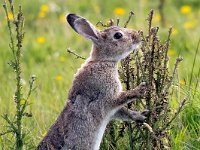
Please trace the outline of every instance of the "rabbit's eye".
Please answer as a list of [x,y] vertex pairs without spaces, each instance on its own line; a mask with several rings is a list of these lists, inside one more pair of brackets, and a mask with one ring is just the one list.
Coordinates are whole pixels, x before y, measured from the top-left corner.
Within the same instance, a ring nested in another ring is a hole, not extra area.
[[114,38],[117,39],[123,38],[121,37],[123,36],[122,33],[118,32],[117,32],[114,34]]

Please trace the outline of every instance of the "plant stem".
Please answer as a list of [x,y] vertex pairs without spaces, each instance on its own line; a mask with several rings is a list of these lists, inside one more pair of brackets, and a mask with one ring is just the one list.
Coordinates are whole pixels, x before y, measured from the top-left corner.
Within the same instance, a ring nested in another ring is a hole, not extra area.
[[[16,106],[16,116],[17,118],[16,122],[17,126],[16,141],[16,149],[22,150],[21,149],[23,148],[22,131],[22,119],[21,104],[20,102],[22,98],[21,99],[22,94],[20,93],[22,93],[21,74],[21,68],[20,64],[21,58],[21,45],[22,41],[21,36],[22,33],[19,31],[21,30],[19,26],[21,22],[20,18],[18,18],[16,22],[15,21],[17,36],[17,45],[16,58],[17,58],[15,63],[16,65],[16,83],[17,81],[16,86],[15,98]],[[21,15],[21,10],[20,8],[18,16]]]
[[[22,10],[20,5],[19,7],[19,11],[17,14],[17,16],[15,16],[14,7],[12,0],[9,0],[10,8],[11,13],[13,17],[13,21],[12,22],[8,16],[8,11],[7,6],[5,0],[3,6],[6,14],[8,29],[9,29],[10,41],[10,45],[9,45],[13,55],[13,59],[10,64],[14,70],[15,74],[16,86],[16,88],[14,96],[14,101],[16,105],[15,108],[16,108],[15,119],[14,121],[10,121],[7,115],[6,114],[4,118],[10,126],[14,134],[15,138],[15,149],[17,150],[21,150],[23,149],[24,141],[23,142],[22,124],[23,112],[25,109],[24,107],[22,110],[21,100],[23,99],[22,90],[22,85],[21,80],[22,82],[21,73],[21,64],[20,66],[21,59],[21,55],[22,43],[24,36],[23,28],[24,22],[24,20]],[[14,35],[12,31],[12,27],[11,23],[13,23],[15,26],[15,33]],[[16,36],[16,39],[13,38]],[[4,132],[7,133],[11,133],[9,132]]]
[[191,74],[189,82],[189,92],[190,90],[193,77],[194,66],[195,66],[197,55],[199,48],[200,43],[200,39],[199,39],[195,53],[194,61],[193,62],[192,67]]

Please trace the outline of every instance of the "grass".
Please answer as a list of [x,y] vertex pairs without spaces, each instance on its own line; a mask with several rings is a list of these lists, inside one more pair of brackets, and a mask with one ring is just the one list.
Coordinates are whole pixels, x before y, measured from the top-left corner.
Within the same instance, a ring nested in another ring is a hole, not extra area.
[[[63,1],[56,1],[38,0],[32,4],[28,1],[24,0],[16,1],[16,6],[20,3],[22,6],[26,21],[25,28],[25,35],[22,60],[23,81],[24,89],[28,89],[28,83],[26,81],[34,74],[37,78],[35,85],[37,86],[36,90],[31,94],[30,101],[31,105],[28,107],[28,111],[33,113],[33,118],[24,118],[24,130],[28,131],[31,142],[25,149],[36,146],[61,111],[67,97],[67,94],[72,82],[74,74],[84,60],[78,59],[67,53],[66,49],[69,47],[81,55],[85,57],[89,56],[91,43],[85,40],[72,31],[65,21],[64,15],[70,12],[74,12],[87,18],[95,24],[100,20],[105,22],[111,18],[115,19],[120,18],[120,25],[128,19],[128,14],[132,9],[135,13],[134,19],[130,22],[128,27],[143,30],[145,30],[146,19],[150,9],[154,9],[156,14],[153,23],[154,26],[161,26],[158,8],[159,0],[149,2],[144,0],[139,1],[133,0],[110,1],[90,0],[81,1],[75,5],[73,0]],[[174,2],[173,0],[170,0],[165,2],[164,11],[166,22],[165,27],[160,27],[160,38],[164,39],[168,29],[171,25],[175,29],[172,35],[172,39],[169,53],[170,57],[169,69],[175,63],[175,59],[179,55],[183,56],[184,60],[179,67],[179,79],[181,83],[181,87],[175,87],[175,90],[181,90],[180,94],[173,98],[171,103],[172,107],[176,107],[178,102],[186,95],[188,88],[191,74],[193,76],[192,85],[192,89],[195,89],[196,82],[198,82],[197,90],[195,96],[193,90],[188,103],[181,115],[174,121],[174,126],[170,131],[173,149],[198,149],[200,144],[200,124],[199,120],[200,104],[200,92],[198,71],[199,67],[200,54],[198,52],[193,74],[191,71],[200,31],[199,25],[200,23],[199,19],[200,13],[198,0],[187,0]],[[0,98],[0,114],[8,113],[9,114],[14,114],[14,110],[13,94],[15,90],[14,85],[14,75],[8,64],[7,64],[11,58],[11,53],[8,49],[9,38],[5,15],[2,7],[0,10]],[[5,137],[0,137],[0,149],[7,148],[9,140]],[[180,8],[184,5],[189,5],[192,11],[187,14],[180,13]],[[125,14],[115,14],[114,9],[121,7],[125,10]],[[3,130],[4,121],[0,117],[0,131]],[[22,91],[25,93],[29,91]]]

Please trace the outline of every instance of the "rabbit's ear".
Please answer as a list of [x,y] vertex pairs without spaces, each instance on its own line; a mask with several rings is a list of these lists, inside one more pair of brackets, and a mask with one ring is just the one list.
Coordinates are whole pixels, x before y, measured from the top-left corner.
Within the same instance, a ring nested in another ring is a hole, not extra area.
[[86,19],[76,15],[77,14],[68,14],[66,18],[71,27],[78,33],[82,35],[88,39],[93,40],[91,41],[96,41],[98,38],[98,30],[88,21]]

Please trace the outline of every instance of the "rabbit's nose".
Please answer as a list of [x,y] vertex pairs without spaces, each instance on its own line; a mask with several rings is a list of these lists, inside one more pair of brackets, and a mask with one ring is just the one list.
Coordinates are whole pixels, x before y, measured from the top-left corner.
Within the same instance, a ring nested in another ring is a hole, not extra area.
[[137,31],[133,32],[131,36],[134,43],[138,43],[141,42],[141,38],[139,32],[135,32]]

